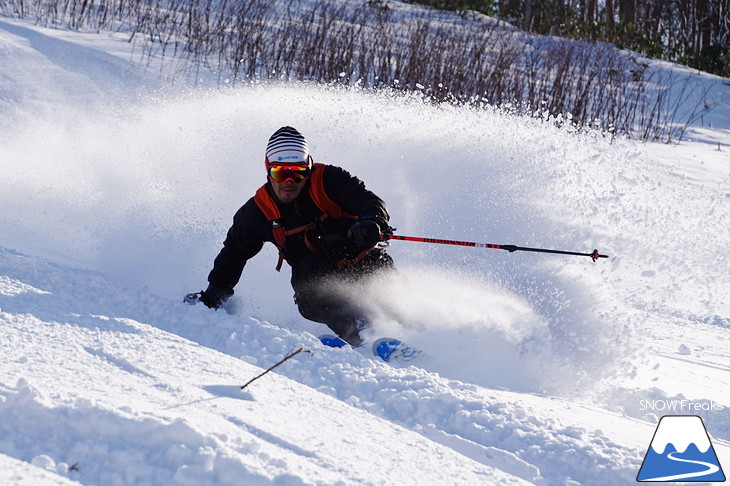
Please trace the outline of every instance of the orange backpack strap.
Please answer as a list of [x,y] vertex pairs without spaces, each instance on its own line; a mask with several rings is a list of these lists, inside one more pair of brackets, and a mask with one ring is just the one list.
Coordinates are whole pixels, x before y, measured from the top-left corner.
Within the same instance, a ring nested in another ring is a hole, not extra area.
[[[314,224],[309,224],[288,230],[284,228],[280,221],[281,217],[280,211],[274,200],[267,190],[266,183],[255,192],[254,201],[267,219],[272,223],[272,233],[279,251],[279,259],[276,269],[280,272],[285,255],[286,237],[312,228]],[[358,219],[356,215],[349,214],[338,204],[333,201],[325,192],[323,177],[325,164],[315,162],[310,179],[309,194],[316,206],[324,213],[320,220],[330,217],[337,219],[343,218]],[[307,239],[305,233],[305,245],[314,253],[318,252]]]
[[[324,180],[323,176],[325,164],[315,163],[311,177],[310,190],[310,196],[319,209],[324,212],[322,220],[329,216],[338,219],[340,218],[359,219],[357,215],[352,215],[347,212],[338,204],[331,200],[324,190]],[[351,265],[360,261],[368,255],[376,246],[362,251],[352,259],[343,259],[335,264],[339,267],[345,267]],[[305,236],[305,242],[311,251],[317,252],[317,250],[313,249]]]
[[272,222],[272,233],[279,251],[279,260],[276,269],[280,272],[284,258],[285,241],[287,235],[285,229],[280,222],[281,215],[278,207],[273,199],[268,192],[265,183],[257,191],[254,197],[255,202],[268,221]]
[[357,215],[351,215],[344,210],[341,206],[333,201],[326,193],[324,187],[324,172],[325,164],[319,163],[315,163],[314,168],[312,172],[310,186],[310,196],[317,207],[327,215],[336,219],[343,218],[357,219]]

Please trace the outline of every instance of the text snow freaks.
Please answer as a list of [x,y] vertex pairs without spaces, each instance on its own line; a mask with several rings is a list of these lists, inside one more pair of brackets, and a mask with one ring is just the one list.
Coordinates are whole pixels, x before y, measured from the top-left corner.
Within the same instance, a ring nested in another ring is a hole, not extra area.
[[654,400],[640,400],[640,411],[652,411],[686,413],[705,411],[720,411],[724,409],[724,406],[714,401],[693,401],[685,399],[658,399]]

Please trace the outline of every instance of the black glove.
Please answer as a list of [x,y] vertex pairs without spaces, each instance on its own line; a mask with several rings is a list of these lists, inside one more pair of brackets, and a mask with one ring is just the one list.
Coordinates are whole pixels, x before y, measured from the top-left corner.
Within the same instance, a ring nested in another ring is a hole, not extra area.
[[381,239],[381,228],[376,221],[369,219],[362,219],[353,224],[350,229],[350,233],[351,237],[361,249],[371,248],[377,244]]
[[205,291],[201,292],[200,299],[208,308],[217,309],[221,307],[233,294],[233,290],[220,288],[210,284]]

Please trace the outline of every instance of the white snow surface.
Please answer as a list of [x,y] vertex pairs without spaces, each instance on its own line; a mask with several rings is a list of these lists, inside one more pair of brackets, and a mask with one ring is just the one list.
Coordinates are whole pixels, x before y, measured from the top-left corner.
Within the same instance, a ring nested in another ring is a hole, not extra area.
[[[680,145],[645,144],[584,133],[494,111],[430,105],[418,97],[296,83],[274,83],[228,88],[172,86],[135,61],[125,34],[75,33],[37,27],[30,22],[0,19],[0,485],[240,485],[449,484],[632,485],[661,415],[690,414],[702,416],[722,466],[730,467],[730,263],[730,86],[719,83],[716,90],[725,103]],[[298,316],[286,271],[275,273],[276,251],[270,244],[247,265],[228,312],[182,304],[182,295],[201,289],[235,212],[265,180],[262,154],[269,135],[282,125],[294,125],[306,136],[315,159],[347,168],[387,201],[398,234],[589,252],[596,248],[611,257],[594,263],[592,259],[406,242],[390,244],[401,277],[357,292],[364,302],[396,310],[404,322],[378,318],[373,334],[401,337],[426,355],[410,365],[388,365],[360,350],[324,348],[315,337],[327,329]],[[241,385],[301,346],[306,350],[242,390]]]

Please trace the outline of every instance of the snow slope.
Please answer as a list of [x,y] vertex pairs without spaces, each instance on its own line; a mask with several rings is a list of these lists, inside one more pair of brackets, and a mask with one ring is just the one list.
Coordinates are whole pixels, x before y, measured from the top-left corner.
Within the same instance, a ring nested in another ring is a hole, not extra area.
[[[62,32],[0,18],[0,326],[0,481],[4,484],[550,484],[620,485],[633,483],[661,414],[690,413],[702,415],[722,465],[730,465],[730,357],[730,264],[724,253],[730,241],[730,127],[726,109],[690,133],[699,141],[662,146],[608,139],[494,112],[426,105],[416,96],[377,94],[305,84],[274,84],[222,89],[169,87],[131,60],[126,36]],[[363,300],[395,309],[406,318],[405,327],[381,318],[376,332],[401,336],[428,355],[411,367],[393,367],[353,350],[324,349],[314,337],[325,329],[297,316],[286,271],[275,273],[275,249],[268,247],[248,265],[234,298],[234,314],[181,305],[183,294],[201,289],[234,213],[264,180],[262,152],[270,133],[285,123],[300,128],[317,160],[347,167],[389,203],[393,223],[401,234],[607,253],[611,258],[594,263],[587,259],[399,242],[389,248],[404,278],[361,291]],[[241,392],[239,386],[302,345],[306,350]],[[728,86],[718,86],[719,94],[729,101]]]

